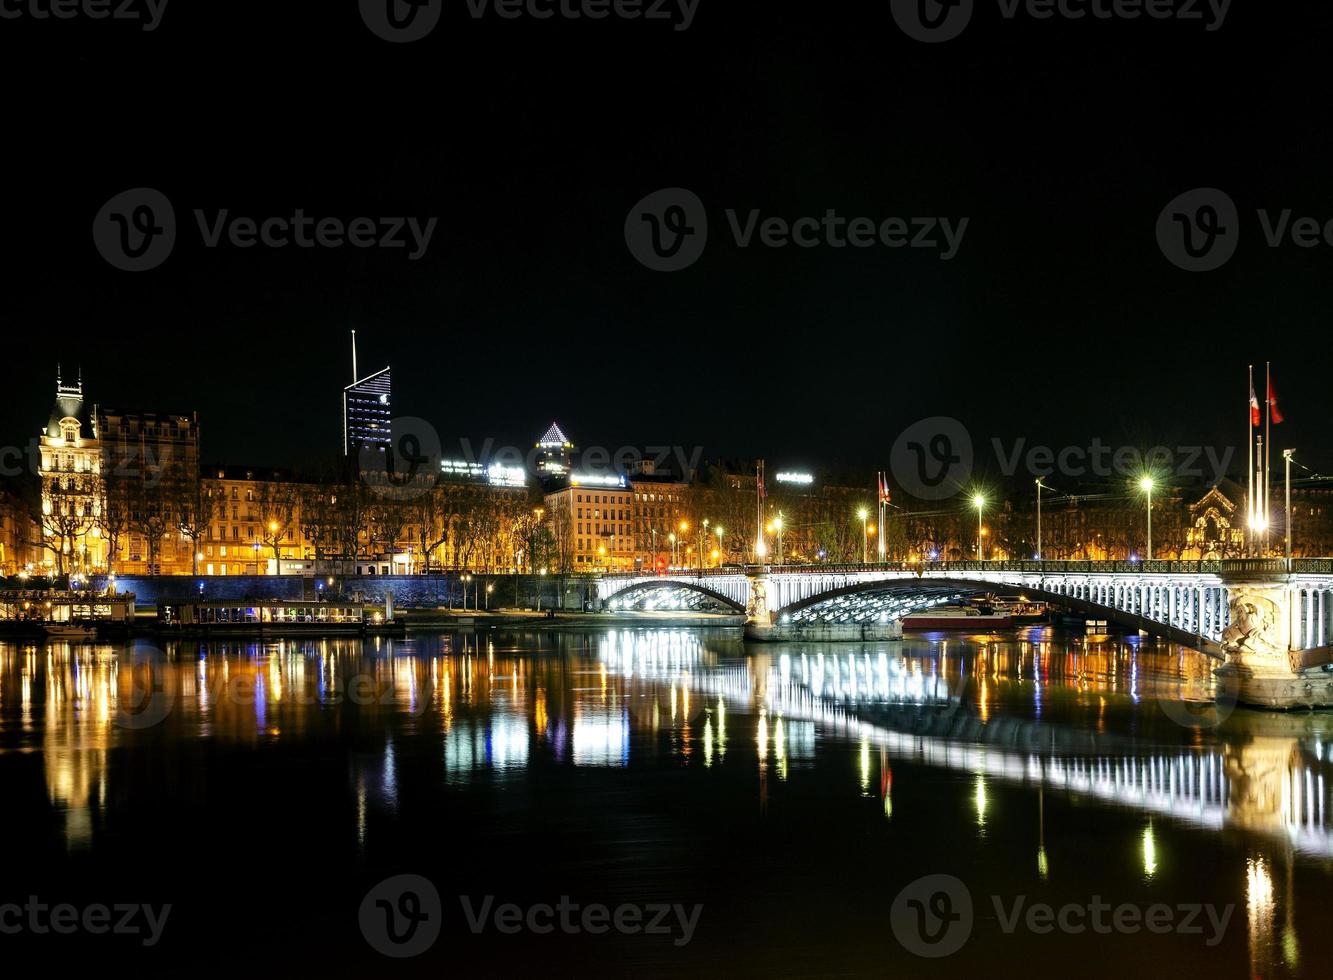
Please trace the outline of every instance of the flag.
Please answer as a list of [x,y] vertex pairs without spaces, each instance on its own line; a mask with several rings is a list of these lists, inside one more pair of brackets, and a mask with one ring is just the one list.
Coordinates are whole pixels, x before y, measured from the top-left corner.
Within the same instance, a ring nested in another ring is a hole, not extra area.
[[1279,410],[1278,405],[1277,397],[1270,375],[1268,379],[1268,392],[1267,396],[1271,419],[1274,424],[1280,424],[1284,421],[1284,417]]
[[1250,393],[1250,406],[1252,427],[1258,428],[1261,424],[1261,415],[1260,404],[1254,391],[1253,384],[1251,384]]
[[882,472],[878,474],[878,480],[879,500],[882,505],[888,505],[891,501],[891,493],[887,481],[886,475]]

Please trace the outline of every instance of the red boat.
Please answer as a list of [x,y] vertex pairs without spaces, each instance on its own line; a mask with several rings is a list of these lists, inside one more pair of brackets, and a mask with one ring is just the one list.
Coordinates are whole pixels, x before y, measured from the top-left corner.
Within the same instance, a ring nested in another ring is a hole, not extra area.
[[975,606],[943,606],[902,617],[902,628],[913,630],[941,630],[980,631],[1010,628],[1016,624],[1013,615],[985,610]]

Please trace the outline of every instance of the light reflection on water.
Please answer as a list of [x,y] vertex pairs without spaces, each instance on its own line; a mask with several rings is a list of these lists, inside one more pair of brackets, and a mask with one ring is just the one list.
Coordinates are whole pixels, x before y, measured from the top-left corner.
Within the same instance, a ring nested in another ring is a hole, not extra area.
[[[0,646],[0,757],[41,752],[48,801],[62,816],[65,845],[72,850],[98,847],[97,821],[115,792],[112,753],[150,752],[164,740],[236,744],[256,753],[286,741],[317,743],[346,728],[375,738],[376,747],[350,755],[357,845],[364,850],[374,814],[401,808],[400,753],[434,753],[441,783],[460,789],[523,779],[535,764],[602,770],[639,766],[708,770],[747,764],[757,778],[761,809],[795,773],[852,759],[845,793],[874,799],[887,823],[903,816],[894,796],[894,766],[909,765],[948,779],[965,778],[974,833],[989,840],[1011,831],[996,793],[1008,786],[1039,796],[1042,816],[1031,865],[1043,881],[1054,875],[1045,827],[1046,805],[1061,797],[1145,815],[1136,850],[1144,882],[1160,878],[1172,858],[1161,851],[1160,820],[1195,829],[1202,849],[1218,834],[1240,832],[1251,848],[1236,878],[1243,882],[1252,974],[1274,963],[1295,971],[1301,958],[1290,875],[1296,862],[1333,857],[1333,835],[1327,821],[1326,744],[1333,719],[1326,715],[1281,716],[1239,711],[1215,727],[1182,727],[1158,707],[1206,700],[1211,691],[1211,663],[1189,650],[1137,638],[1095,643],[1038,629],[1010,637],[917,637],[902,643],[744,645],[732,631],[624,629],[603,632],[462,634],[362,641],[345,639],[171,644],[160,654],[149,644]],[[160,722],[143,727],[126,723],[166,704]]]

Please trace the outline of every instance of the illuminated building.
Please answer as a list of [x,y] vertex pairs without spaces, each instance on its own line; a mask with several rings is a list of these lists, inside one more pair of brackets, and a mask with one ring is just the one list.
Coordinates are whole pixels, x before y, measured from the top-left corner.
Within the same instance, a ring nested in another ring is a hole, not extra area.
[[39,439],[41,490],[41,537],[44,550],[43,563],[57,574],[102,568],[105,564],[105,545],[98,526],[101,515],[102,487],[102,460],[101,447],[84,404],[81,374],[74,385],[65,385],[58,366],[56,397],[48,422]]
[[391,443],[391,368],[387,367],[356,381],[343,389],[344,453],[349,456],[364,449],[386,450]]
[[635,568],[635,541],[633,520],[634,494],[627,479],[620,475],[588,474],[574,473],[561,485],[547,491],[545,503],[557,549],[562,554],[567,570],[578,572],[605,570],[620,571]]
[[[204,489],[211,501],[208,532],[199,546],[201,555],[200,574],[208,575],[300,574],[314,569],[313,563],[306,569],[307,542],[301,536],[301,486],[286,472],[242,467],[210,467],[203,476]],[[283,566],[278,569],[275,548]]]
[[41,563],[44,557],[35,543],[41,540],[40,528],[32,516],[28,504],[18,495],[7,490],[0,490],[0,575],[11,576],[27,570],[28,566]]
[[188,574],[192,569],[193,543],[180,532],[199,480],[197,420],[187,416],[148,412],[126,412],[97,406],[92,416],[102,455],[103,518],[100,529],[107,542],[111,567],[120,574]]
[[537,463],[537,468],[541,477],[559,478],[567,475],[572,465],[572,454],[576,449],[554,421],[538,442],[536,447],[540,452]]

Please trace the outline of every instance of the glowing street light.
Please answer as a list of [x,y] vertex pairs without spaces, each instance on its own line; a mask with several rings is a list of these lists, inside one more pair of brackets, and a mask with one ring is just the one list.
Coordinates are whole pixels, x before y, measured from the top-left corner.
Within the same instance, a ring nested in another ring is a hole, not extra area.
[[1146,560],[1152,560],[1153,556],[1152,535],[1152,494],[1156,483],[1151,476],[1144,475],[1139,482],[1140,489],[1146,495],[1147,505],[1147,537]]
[[984,560],[983,547],[983,540],[984,534],[983,523],[984,509],[987,502],[985,498],[982,494],[978,493],[974,495],[972,503],[977,510],[978,516],[977,557],[979,561]]
[[868,511],[864,506],[858,510],[858,516],[863,526],[863,564],[868,564],[868,527],[867,523],[868,517]]

